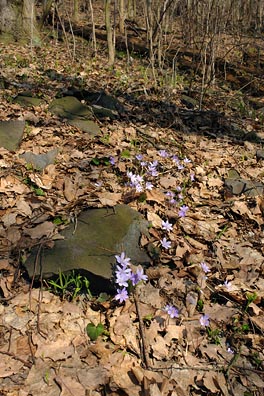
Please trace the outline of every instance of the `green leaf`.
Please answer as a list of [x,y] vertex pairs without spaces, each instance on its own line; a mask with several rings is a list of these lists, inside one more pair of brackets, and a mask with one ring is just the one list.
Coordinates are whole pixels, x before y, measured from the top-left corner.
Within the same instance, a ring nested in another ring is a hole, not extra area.
[[93,341],[97,340],[97,338],[101,335],[102,335],[105,330],[104,325],[101,323],[99,323],[96,327],[93,323],[89,323],[86,328],[87,333],[91,340]]
[[92,165],[96,165],[96,166],[100,165],[100,159],[96,157],[92,159],[91,162]]
[[64,223],[64,222],[60,217],[56,217],[55,219],[54,217],[53,224],[56,225],[60,225]]
[[36,195],[39,196],[45,196],[45,192],[40,188],[36,188],[35,191]]
[[121,154],[121,157],[124,158],[130,158],[130,151],[128,150],[123,150]]

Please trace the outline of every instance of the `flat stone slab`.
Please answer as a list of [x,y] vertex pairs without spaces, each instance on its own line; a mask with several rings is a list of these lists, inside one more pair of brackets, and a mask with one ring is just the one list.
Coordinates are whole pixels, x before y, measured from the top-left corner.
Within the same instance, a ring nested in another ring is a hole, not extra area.
[[243,178],[241,178],[239,174],[235,169],[231,169],[228,174],[228,178],[224,179],[224,184],[227,190],[233,195],[239,195],[244,194],[248,197],[252,197],[260,195],[263,195],[264,191],[264,184],[261,183],[256,181],[247,180]]
[[14,102],[19,104],[24,107],[31,107],[38,106],[45,103],[46,102],[42,99],[33,97],[26,94],[25,95],[21,94],[19,94],[14,100]]
[[89,107],[83,104],[76,98],[72,96],[65,96],[65,97],[54,99],[51,103],[49,107],[49,111],[53,114],[54,114],[62,118],[65,118],[70,120],[77,119],[83,119],[90,120],[93,118],[93,114]]
[[101,134],[101,131],[98,125],[94,122],[90,120],[84,120],[74,119],[68,121],[69,124],[74,126],[78,128],[84,132],[92,136],[97,136]]
[[92,277],[93,281],[98,283],[94,285],[97,290],[103,287],[109,288],[111,284],[110,280],[113,273],[113,266],[115,263],[115,255],[124,251],[128,257],[130,257],[133,264],[148,264],[150,259],[146,252],[139,247],[139,239],[142,233],[148,233],[148,222],[136,211],[131,208],[127,205],[117,205],[113,208],[91,209],[81,213],[77,221],[77,229],[72,225],[67,228],[61,233],[65,239],[55,241],[55,246],[51,249],[44,249],[42,255],[41,266],[38,264],[34,270],[34,266],[37,250],[33,250],[25,265],[31,279],[34,273],[37,279],[42,272],[43,278],[49,278],[61,272],[68,272],[74,270]]
[[3,147],[8,150],[13,151],[17,150],[19,146],[22,139],[25,127],[25,121],[19,120],[10,120],[6,121],[0,121],[0,147]]
[[54,149],[47,152],[48,153],[39,154],[35,154],[31,152],[26,152],[20,155],[20,157],[25,159],[27,163],[32,164],[35,169],[43,170],[47,166],[51,164],[54,164],[56,157],[59,151],[58,149]]

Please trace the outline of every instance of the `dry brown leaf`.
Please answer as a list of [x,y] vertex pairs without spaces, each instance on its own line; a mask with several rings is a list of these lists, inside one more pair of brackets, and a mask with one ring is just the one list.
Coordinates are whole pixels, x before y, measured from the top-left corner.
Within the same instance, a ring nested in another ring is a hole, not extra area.
[[51,164],[46,167],[41,175],[37,173],[33,173],[29,175],[30,180],[34,183],[40,188],[47,190],[51,189],[52,187],[53,182],[56,176],[56,166],[52,164]]
[[14,374],[19,373],[23,366],[23,363],[19,361],[13,357],[6,355],[0,352],[0,378],[3,378],[12,376]]
[[98,192],[97,195],[100,201],[103,206],[110,206],[110,207],[114,206],[120,202],[121,202],[122,194],[122,193],[101,192]]
[[[46,340],[42,338],[42,341],[40,338],[37,346],[37,350],[35,354],[36,357],[41,357],[42,359],[46,358],[50,358],[54,361],[64,360],[68,358],[73,355],[74,351],[74,348],[72,344],[71,346],[71,342],[70,338],[66,337],[65,338],[65,334],[57,334],[57,336],[56,340]],[[36,342],[36,337],[35,340]]]
[[76,187],[75,183],[72,182],[71,178],[66,176],[64,180],[64,195],[68,202],[69,201],[73,201],[76,196]]
[[84,387],[73,377],[68,377],[60,375],[57,375],[55,378],[56,383],[58,383],[61,389],[61,391],[60,396],[84,396],[86,395],[86,391]]
[[162,224],[162,218],[161,220],[160,216],[153,212],[148,212],[147,215],[147,219],[150,223],[151,221],[152,226],[156,228],[161,228]]
[[17,201],[16,206],[19,213],[23,215],[31,217],[32,211],[30,205],[22,198]]
[[172,188],[176,188],[179,182],[179,179],[171,176],[170,175],[166,175],[162,177],[160,177],[159,182],[161,186],[162,187],[166,189]]
[[50,237],[51,237],[55,229],[55,225],[52,222],[46,221],[45,222],[40,224],[33,228],[28,228],[24,229],[25,234],[30,236],[33,239],[40,239],[45,236]]

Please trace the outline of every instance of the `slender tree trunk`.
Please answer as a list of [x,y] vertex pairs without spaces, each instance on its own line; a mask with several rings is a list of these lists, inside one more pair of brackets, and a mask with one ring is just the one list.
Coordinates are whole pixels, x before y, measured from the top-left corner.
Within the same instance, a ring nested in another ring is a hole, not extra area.
[[125,9],[124,0],[119,0],[119,32],[122,34],[126,33],[125,32],[125,22],[124,24],[125,18]]
[[94,18],[93,7],[92,0],[89,0],[89,5],[91,14],[92,28],[92,37],[94,52],[95,57],[97,53],[97,43],[96,38],[95,25]]
[[74,0],[73,18],[75,22],[78,22],[79,16],[79,0]]
[[107,35],[108,53],[108,62],[110,66],[113,66],[115,61],[115,52],[114,39],[112,26],[111,21],[111,0],[105,0],[105,22]]

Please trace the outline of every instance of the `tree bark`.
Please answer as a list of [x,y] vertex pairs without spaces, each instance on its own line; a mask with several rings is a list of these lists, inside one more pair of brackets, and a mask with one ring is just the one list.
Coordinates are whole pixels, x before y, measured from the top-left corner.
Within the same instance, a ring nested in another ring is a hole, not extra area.
[[26,40],[28,41],[30,40],[32,44],[36,45],[40,45],[40,37],[37,25],[35,13],[35,2],[32,0],[0,0],[0,33],[8,35],[16,41]]
[[107,35],[108,53],[108,62],[110,66],[113,66],[115,61],[115,50],[113,34],[112,26],[111,21],[111,0],[105,0],[105,23]]

